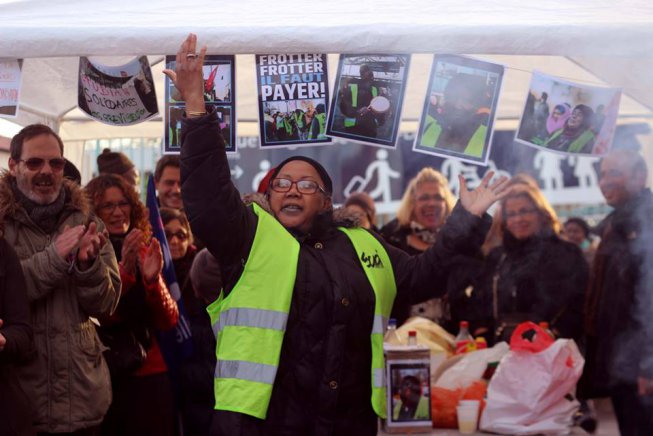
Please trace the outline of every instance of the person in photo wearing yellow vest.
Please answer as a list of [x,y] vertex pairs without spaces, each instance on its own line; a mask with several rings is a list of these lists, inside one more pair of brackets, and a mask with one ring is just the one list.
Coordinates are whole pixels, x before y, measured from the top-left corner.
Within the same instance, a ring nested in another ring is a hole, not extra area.
[[544,146],[553,150],[574,153],[591,153],[595,140],[595,135],[592,129],[594,118],[594,112],[590,107],[583,104],[578,104],[573,109],[570,116],[567,120],[562,128],[552,133]]
[[312,119],[308,136],[309,140],[317,139],[321,140],[323,139],[327,139],[326,133],[326,120],[325,105],[321,103],[317,105],[315,109],[315,113]]
[[373,112],[369,106],[373,98],[381,95],[380,88],[374,85],[374,73],[371,67],[365,64],[359,66],[360,74],[360,79],[345,81],[339,92],[339,106],[340,110],[344,116],[344,128],[346,132],[351,134],[373,138],[377,137],[377,128],[385,123],[385,114],[378,114]]
[[488,101],[487,86],[483,77],[464,73],[456,73],[447,83],[442,97],[433,97],[426,116],[421,138],[420,145],[424,147],[434,147],[462,153],[469,156],[482,157],[486,137],[488,133],[487,129],[490,111]]
[[420,381],[416,376],[409,375],[402,378],[399,387],[399,400],[396,401],[393,408],[393,421],[404,421],[427,420],[430,418],[429,403],[428,398],[423,395],[422,388]]
[[197,37],[191,33],[177,53],[176,71],[165,71],[183,95],[187,112],[182,131],[182,196],[194,234],[203,240],[222,268],[223,292],[208,308],[216,338],[215,405],[211,435],[377,435],[377,417],[387,417],[383,351],[384,328],[395,298],[418,302],[444,290],[434,290],[433,283],[444,283],[448,261],[454,253],[466,253],[481,246],[490,223],[487,208],[504,195],[506,179],[490,184],[490,174],[474,192],[461,181],[461,200],[441,234],[441,240],[425,253],[412,257],[384,243],[378,235],[355,226],[354,221],[335,217],[332,208],[332,182],[326,170],[315,160],[301,156],[290,157],[276,166],[264,198],[266,204],[245,206],[232,182],[227,157],[214,112],[206,109],[202,97],[201,67],[207,47],[196,54]]

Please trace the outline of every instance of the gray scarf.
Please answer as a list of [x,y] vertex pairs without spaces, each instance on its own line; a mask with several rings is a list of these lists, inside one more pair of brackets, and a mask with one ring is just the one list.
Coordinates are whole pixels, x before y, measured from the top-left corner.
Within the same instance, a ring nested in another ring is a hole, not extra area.
[[39,204],[31,200],[20,191],[15,180],[12,180],[11,187],[17,201],[26,211],[31,220],[47,234],[53,233],[56,229],[60,219],[60,215],[64,207],[67,195],[66,190],[62,187],[58,196],[54,202],[46,205]]

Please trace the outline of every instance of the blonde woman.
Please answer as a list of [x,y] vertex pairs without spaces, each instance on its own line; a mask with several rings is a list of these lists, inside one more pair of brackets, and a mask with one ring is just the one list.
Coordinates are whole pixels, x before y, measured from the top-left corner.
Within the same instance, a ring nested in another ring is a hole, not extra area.
[[476,334],[484,334],[490,343],[500,340],[508,340],[515,326],[522,321],[548,322],[552,331],[559,336],[578,339],[581,331],[583,297],[588,278],[588,267],[579,248],[559,237],[561,227],[556,214],[539,189],[531,185],[519,183],[512,186],[508,195],[501,203],[501,221],[499,231],[502,244],[489,252],[479,276],[474,282],[470,314]]
[[[448,186],[448,181],[441,173],[430,167],[425,167],[410,181],[402,199],[396,218],[383,227],[380,233],[387,242],[411,255],[415,255],[423,252],[435,243],[438,231],[443,227],[452,210],[455,203],[455,199]],[[443,315],[439,299],[435,299],[413,306],[404,304],[400,301],[395,302],[392,314],[400,326],[409,317],[413,315],[423,316],[438,321]]]

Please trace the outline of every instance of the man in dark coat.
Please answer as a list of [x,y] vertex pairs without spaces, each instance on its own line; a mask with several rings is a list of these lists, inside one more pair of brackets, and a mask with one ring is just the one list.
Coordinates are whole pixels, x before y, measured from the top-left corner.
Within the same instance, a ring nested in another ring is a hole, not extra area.
[[595,257],[586,305],[587,360],[579,393],[590,398],[605,396],[611,397],[622,435],[649,435],[653,434],[653,322],[653,194],[646,188],[647,170],[644,159],[634,151],[619,150],[611,153],[601,162],[600,180],[599,185],[607,203],[616,209],[598,226],[602,240]]
[[[370,375],[372,352],[370,341],[373,323],[375,295],[352,244],[346,235],[337,229],[332,213],[332,185],[330,177],[321,165],[312,159],[296,156],[277,166],[266,195],[272,215],[300,244],[293,291],[280,355],[265,420],[229,410],[215,410],[212,435],[377,435],[377,418],[371,405],[372,381]],[[177,54],[177,72],[166,71],[184,97],[189,118],[183,121],[181,161],[182,195],[194,232],[204,241],[221,266],[223,278],[223,297],[228,299],[244,271],[260,219],[251,208],[243,204],[231,178],[223,141],[215,113],[206,113],[201,94],[201,67],[206,47],[195,57],[196,37],[191,34]],[[473,250],[482,242],[489,223],[485,210],[502,195],[506,180],[488,186],[490,174],[476,191],[469,192],[462,182],[461,204],[452,214],[451,224],[441,232],[441,240],[422,255],[411,257],[379,241],[389,258],[397,286],[408,297],[417,301],[430,298],[428,283],[437,282],[452,252]]]

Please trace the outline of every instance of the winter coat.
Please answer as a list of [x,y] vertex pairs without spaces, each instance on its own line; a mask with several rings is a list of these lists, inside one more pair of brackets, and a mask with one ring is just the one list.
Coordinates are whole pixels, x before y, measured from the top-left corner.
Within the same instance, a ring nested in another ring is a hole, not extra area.
[[[588,278],[588,267],[580,250],[577,246],[561,239],[551,231],[544,231],[539,234],[525,240],[517,240],[507,232],[504,236],[502,245],[492,250],[485,261],[478,277],[472,282],[473,288],[470,306],[470,318],[474,329],[478,327],[488,327],[490,332],[494,332],[501,322],[506,322],[508,326],[502,336],[496,339],[509,340],[512,328],[517,323],[529,320],[535,322],[548,322],[552,331],[556,332],[560,337],[579,339],[582,335],[582,315],[584,294]],[[499,324],[494,320],[493,309],[493,285],[496,277],[497,285]],[[491,343],[495,338],[490,334],[488,338]],[[477,261],[470,260],[471,265]]]
[[0,333],[7,340],[4,348],[0,353],[0,406],[0,434],[7,436],[20,436],[36,434],[32,425],[33,413],[30,400],[18,382],[15,368],[33,356],[33,335],[30,321],[25,282],[19,260],[15,252],[4,239],[0,239],[0,318],[3,322]]
[[[300,244],[295,285],[277,373],[265,422],[247,415],[221,410],[214,413],[212,435],[377,435],[377,418],[371,407],[371,335],[374,311],[374,294],[350,240],[336,225],[352,225],[346,221],[335,223],[325,216],[315,218],[319,222],[310,234],[296,236]],[[182,196],[193,230],[206,244],[221,266],[224,283],[223,291],[228,295],[238,280],[246,263],[256,230],[257,218],[252,209],[242,203],[238,192],[233,184],[217,119],[213,113],[201,118],[185,119],[182,131],[183,144],[181,158]],[[490,223],[489,216],[481,219],[457,207],[434,248],[421,255],[412,257],[380,241],[388,253],[400,294],[396,299],[417,302],[436,296],[440,290],[432,288],[446,272],[446,259],[455,251],[474,251],[481,244]]]
[[31,220],[26,211],[15,198],[11,186],[12,176],[5,172],[0,181],[0,222],[6,240],[14,247],[21,262],[26,281],[26,291],[30,306],[37,358],[16,370],[22,387],[27,392],[36,412],[35,427],[40,432],[70,432],[99,424],[112,401],[108,368],[102,355],[103,348],[90,317],[97,318],[111,313],[117,305],[121,286],[116,258],[110,243],[105,244],[98,256],[87,270],[81,272],[76,265],[72,267],[55,252],[54,239],[67,226],[72,227],[94,221],[101,231],[104,227],[102,222],[91,215],[91,209],[87,199],[79,187],[64,179],[63,186],[67,193],[64,208],[60,214],[56,232],[47,234]]
[[613,387],[624,384],[635,385],[638,375],[653,379],[653,345],[651,341],[653,334],[653,248],[653,195],[650,190],[646,189],[630,201],[614,210],[599,226],[602,238],[594,259],[592,279],[588,290],[585,326],[587,337],[586,364],[580,386],[581,394],[588,397],[606,396]]

